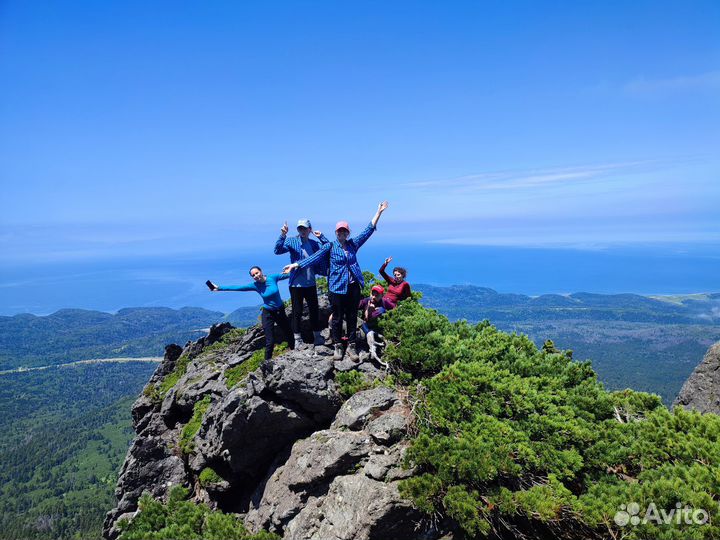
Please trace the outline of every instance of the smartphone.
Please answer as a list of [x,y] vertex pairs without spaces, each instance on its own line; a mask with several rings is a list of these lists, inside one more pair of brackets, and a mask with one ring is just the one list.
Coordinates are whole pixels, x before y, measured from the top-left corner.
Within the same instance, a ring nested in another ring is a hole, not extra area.
[[215,290],[216,288],[216,287],[209,279],[208,281],[207,279],[206,284],[211,291]]

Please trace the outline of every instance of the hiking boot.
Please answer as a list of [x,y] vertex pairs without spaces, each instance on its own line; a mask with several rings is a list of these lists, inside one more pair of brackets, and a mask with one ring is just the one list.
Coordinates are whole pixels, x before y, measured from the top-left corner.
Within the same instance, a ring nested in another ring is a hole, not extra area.
[[348,347],[347,352],[348,358],[354,362],[359,362],[360,359],[357,352],[355,343],[351,343]]
[[333,360],[342,360],[343,356],[343,348],[341,344],[335,344],[334,349]]

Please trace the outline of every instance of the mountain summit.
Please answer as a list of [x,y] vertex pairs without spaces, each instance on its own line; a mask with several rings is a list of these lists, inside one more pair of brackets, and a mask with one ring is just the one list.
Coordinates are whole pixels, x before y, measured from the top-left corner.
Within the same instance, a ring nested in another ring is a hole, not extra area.
[[[549,340],[540,350],[526,337],[500,332],[488,323],[453,322],[409,299],[384,316],[380,326],[387,343],[384,359],[389,368],[374,364],[365,350],[358,363],[332,360],[329,347],[281,352],[271,360],[262,361],[263,331],[257,326],[242,331],[227,324],[214,326],[206,337],[182,347],[169,346],[163,361],[132,408],[136,433],[117,486],[118,505],[106,517],[104,538],[130,540],[146,538],[341,539],[538,538],[586,539],[615,537],[714,538],[720,534],[715,479],[720,472],[720,417],[677,408],[669,412],[657,396],[632,391],[606,392],[588,362],[574,362],[571,352],[557,350]],[[631,503],[644,513],[647,508],[694,511],[707,520],[661,522],[623,519]]]

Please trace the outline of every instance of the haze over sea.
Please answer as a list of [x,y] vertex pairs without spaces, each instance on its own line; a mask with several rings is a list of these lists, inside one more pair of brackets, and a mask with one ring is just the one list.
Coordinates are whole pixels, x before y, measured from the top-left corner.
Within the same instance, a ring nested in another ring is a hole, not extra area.
[[[384,242],[379,233],[362,248],[360,259],[363,268],[376,273],[383,259],[392,254],[394,264],[408,267],[410,283],[439,285],[470,284],[492,288],[498,291],[536,295],[551,293],[593,292],[597,293],[682,294],[720,291],[720,245],[653,245],[596,249],[570,249],[422,244],[408,245]],[[257,295],[244,293],[210,294],[204,283],[207,278],[221,284],[241,284],[251,281],[246,271],[252,264],[259,264],[268,272],[278,272],[288,260],[287,255],[274,256],[271,242],[267,249],[204,252],[194,255],[135,256],[131,257],[47,262],[41,265],[18,262],[0,266],[0,315],[11,315],[21,313],[48,314],[62,308],[79,308],[111,311],[130,306],[202,307],[227,313],[239,307],[258,304]]]

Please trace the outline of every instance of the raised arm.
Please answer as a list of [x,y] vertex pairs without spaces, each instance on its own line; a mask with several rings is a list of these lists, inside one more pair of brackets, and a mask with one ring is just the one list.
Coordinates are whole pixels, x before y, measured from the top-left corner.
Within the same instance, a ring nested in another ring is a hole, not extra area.
[[382,266],[380,267],[379,272],[385,281],[386,281],[390,284],[394,284],[395,282],[394,278],[390,277],[385,271],[389,263],[392,259],[392,257],[387,257],[389,258],[386,258]]
[[377,226],[377,222],[378,222],[382,214],[388,207],[388,203],[387,201],[383,201],[378,205],[378,209],[371,221],[371,224],[375,227]]
[[319,241],[321,245],[324,245],[330,242],[327,238],[322,232],[318,231],[312,231],[315,236]]
[[274,252],[277,256],[288,252],[289,250],[285,244],[286,240],[286,236],[288,231],[288,225],[286,220],[281,228],[280,236],[276,242],[274,249]]

